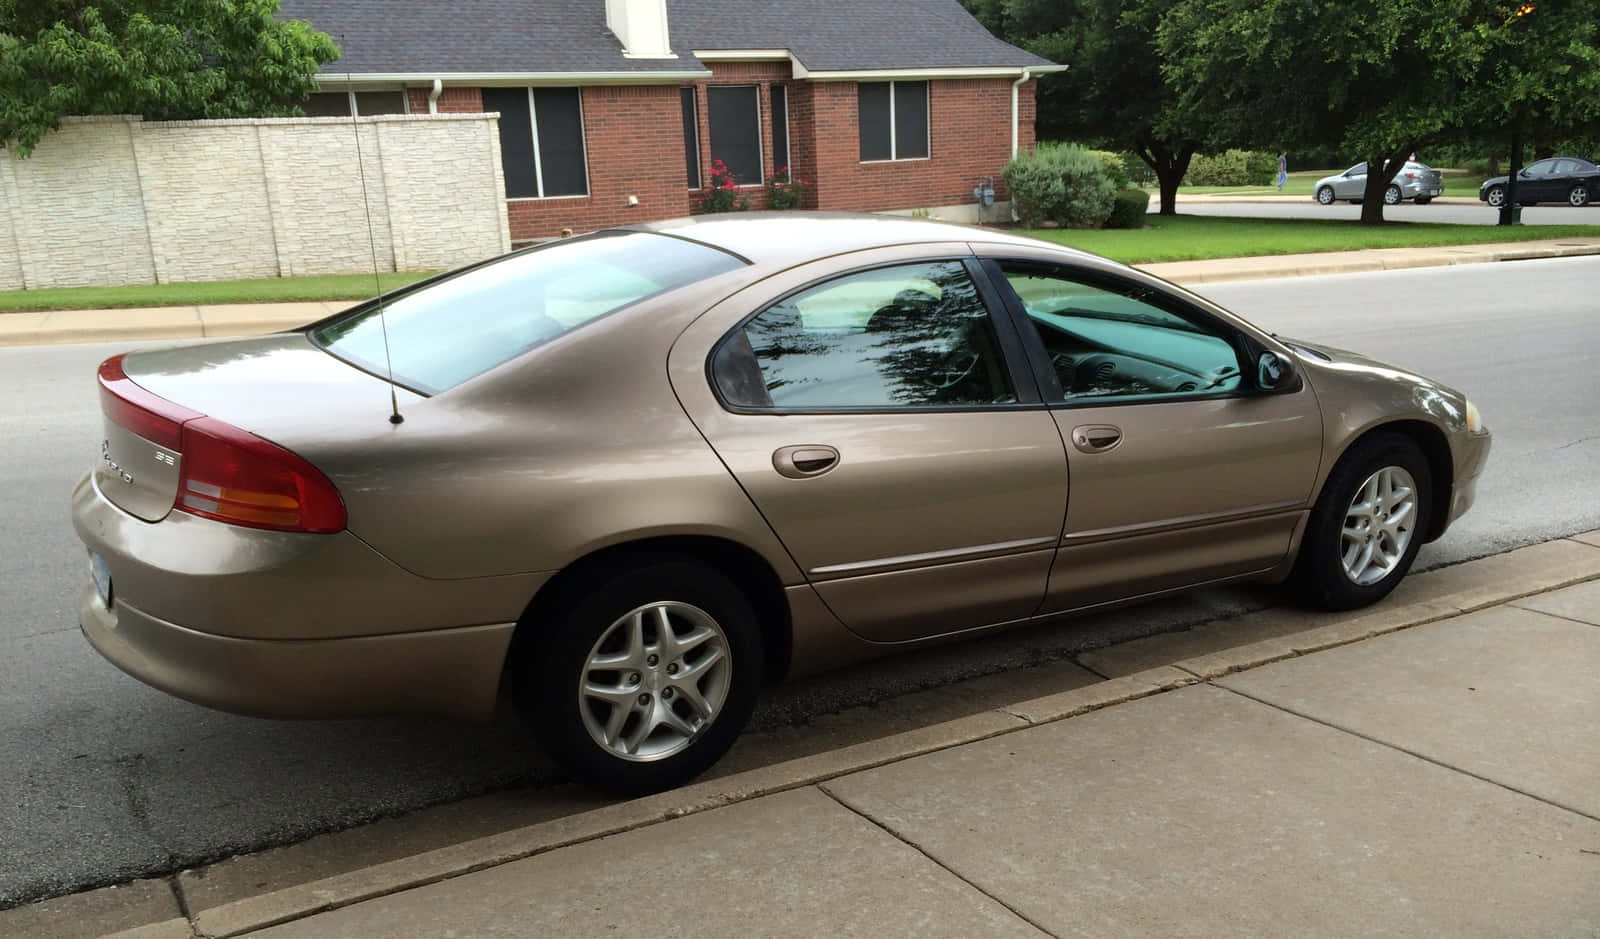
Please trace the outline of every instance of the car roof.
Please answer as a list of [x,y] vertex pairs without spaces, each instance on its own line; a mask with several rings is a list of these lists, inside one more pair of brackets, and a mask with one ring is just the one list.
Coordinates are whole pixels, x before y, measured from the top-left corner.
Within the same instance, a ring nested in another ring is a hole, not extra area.
[[1002,230],[913,217],[857,213],[793,211],[716,214],[651,222],[627,227],[694,240],[736,254],[758,265],[786,266],[814,258],[874,248],[923,243],[960,242],[1046,247],[1083,258],[1094,256],[1050,242],[1011,234]]

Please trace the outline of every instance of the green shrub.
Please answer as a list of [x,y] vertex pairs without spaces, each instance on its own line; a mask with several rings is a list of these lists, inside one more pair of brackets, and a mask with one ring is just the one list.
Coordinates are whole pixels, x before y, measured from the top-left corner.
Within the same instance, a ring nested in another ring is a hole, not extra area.
[[1089,150],[1093,155],[1100,160],[1103,168],[1114,189],[1126,189],[1132,185],[1129,169],[1122,154],[1100,150]]
[[1115,190],[1100,159],[1092,151],[1077,145],[1064,144],[1051,146],[1047,157],[1054,162],[1060,175],[1064,191],[1051,217],[1059,226],[1073,228],[1098,228],[1112,212]]
[[1039,147],[1032,151],[1021,152],[1003,168],[1002,174],[1010,194],[1012,207],[1023,227],[1036,228],[1046,219],[1054,217],[1066,190],[1058,169],[1045,148]]
[[1120,189],[1115,193],[1113,208],[1104,225],[1109,229],[1139,229],[1145,226],[1151,195],[1146,189]]
[[1191,162],[1184,182],[1189,185],[1202,186],[1236,186],[1269,185],[1274,182],[1276,174],[1276,155],[1235,149],[1231,149],[1217,155],[1195,154]]
[[1159,180],[1156,173],[1143,159],[1133,152],[1124,152],[1120,155],[1130,183],[1134,185],[1146,186],[1153,185]]
[[721,160],[715,160],[712,165],[710,182],[703,193],[691,198],[691,214],[708,214],[748,210],[750,206],[749,198],[739,191],[737,181],[734,175]]

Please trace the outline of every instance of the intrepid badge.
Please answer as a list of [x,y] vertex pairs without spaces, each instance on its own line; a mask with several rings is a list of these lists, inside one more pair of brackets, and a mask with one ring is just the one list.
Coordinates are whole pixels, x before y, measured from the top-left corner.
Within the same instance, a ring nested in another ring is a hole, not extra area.
[[101,451],[102,460],[114,475],[118,476],[125,483],[131,485],[134,481],[133,476],[124,470],[110,457],[109,440],[103,440]]

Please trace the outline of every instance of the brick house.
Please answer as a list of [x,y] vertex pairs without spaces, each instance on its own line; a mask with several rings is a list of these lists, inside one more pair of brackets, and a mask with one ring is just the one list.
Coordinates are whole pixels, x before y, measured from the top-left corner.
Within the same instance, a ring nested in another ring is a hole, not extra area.
[[718,159],[732,170],[755,208],[767,207],[766,183],[785,170],[810,184],[803,207],[828,210],[932,210],[947,217],[976,218],[975,185],[993,176],[999,201],[1006,198],[999,171],[1016,150],[1033,145],[1036,77],[1065,69],[992,37],[956,0],[784,0],[741,9],[699,0],[607,0],[282,0],[282,15],[304,20],[338,40],[344,55],[318,75],[321,89],[306,105],[308,115],[499,112],[501,160],[514,243],[613,225],[686,215]]

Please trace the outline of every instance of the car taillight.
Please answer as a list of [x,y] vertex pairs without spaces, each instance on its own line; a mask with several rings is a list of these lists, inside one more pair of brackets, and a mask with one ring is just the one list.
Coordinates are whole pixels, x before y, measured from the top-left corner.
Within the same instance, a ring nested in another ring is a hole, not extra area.
[[99,374],[103,411],[113,423],[181,455],[175,508],[199,516],[248,527],[296,532],[331,533],[345,529],[347,513],[336,487],[314,466],[290,451],[229,424],[177,405],[148,391],[126,378],[120,355],[101,364]]
[[1409,171],[1404,173],[1404,176],[1408,179],[1413,179],[1413,180],[1417,178],[1417,173]]

